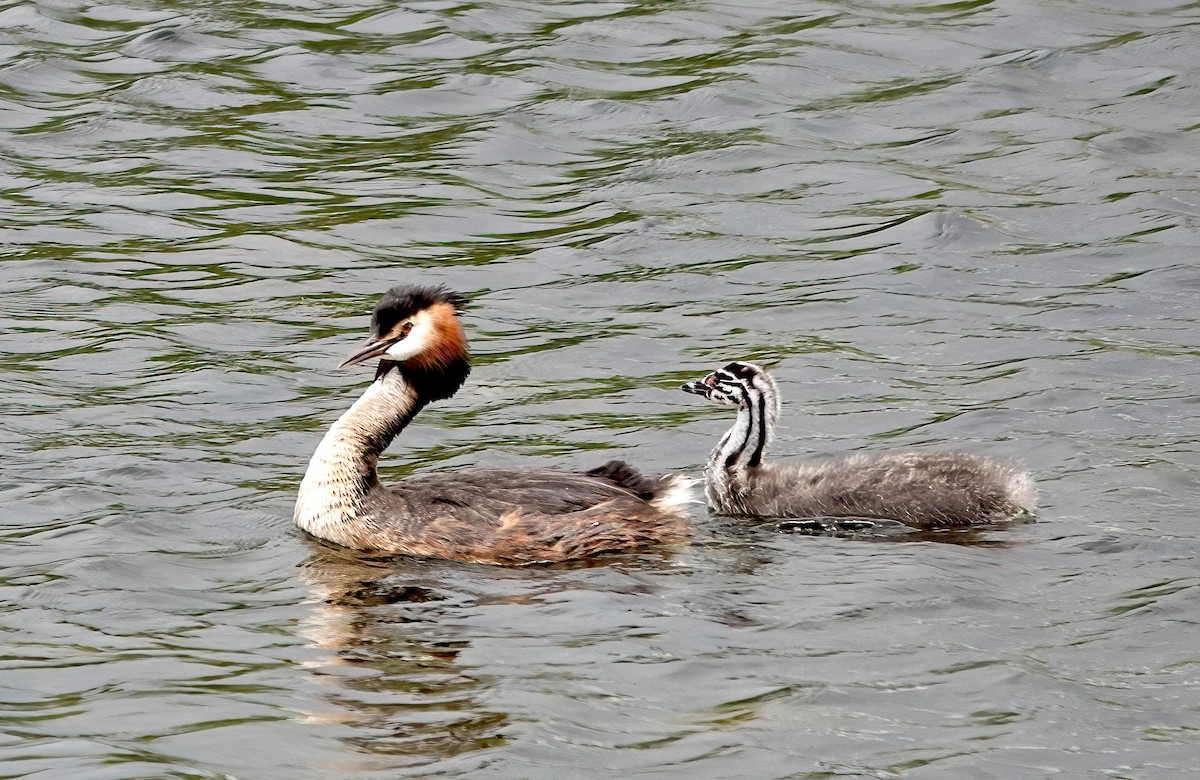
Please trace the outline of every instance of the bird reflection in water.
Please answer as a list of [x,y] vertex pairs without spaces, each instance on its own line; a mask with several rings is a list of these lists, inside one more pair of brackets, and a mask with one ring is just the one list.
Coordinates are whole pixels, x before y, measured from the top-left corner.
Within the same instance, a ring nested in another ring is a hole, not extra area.
[[898,522],[890,523],[885,521],[871,520],[861,524],[852,518],[821,518],[816,520],[800,519],[769,520],[763,527],[791,534],[849,539],[863,541],[909,543],[923,542],[974,547],[993,547],[1006,548],[1021,544],[1010,537],[1013,525],[1021,525],[1021,522],[988,527],[971,527],[936,529],[915,529]]
[[308,714],[308,721],[349,727],[353,730],[341,739],[362,753],[387,758],[388,767],[417,766],[505,743],[502,731],[510,716],[488,707],[490,680],[472,674],[459,663],[460,653],[469,647],[450,612],[475,601],[469,596],[451,593],[437,580],[445,565],[426,561],[375,558],[311,542],[312,553],[301,569],[301,578],[310,586],[312,611],[302,628],[312,647],[325,651],[325,657],[308,665],[331,708],[326,712]]

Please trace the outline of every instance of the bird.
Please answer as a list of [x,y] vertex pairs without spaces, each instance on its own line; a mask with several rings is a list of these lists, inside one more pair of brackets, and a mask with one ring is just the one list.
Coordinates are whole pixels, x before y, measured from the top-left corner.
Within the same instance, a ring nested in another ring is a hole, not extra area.
[[843,457],[794,463],[764,462],[765,451],[779,417],[780,395],[775,381],[762,366],[748,362],[732,362],[700,379],[682,384],[682,390],[738,409],[737,420],[711,453],[705,469],[705,492],[709,508],[717,514],[738,517],[808,518],[812,521],[787,527],[826,531],[843,526],[823,522],[828,518],[853,518],[847,527],[857,530],[896,524],[922,530],[970,526],[1032,518],[1036,509],[1036,486],[1029,473],[1004,462],[965,452],[910,451],[851,454]]
[[367,342],[341,365],[352,366],[377,360],[374,381],[325,434],[311,458],[298,490],[293,520],[306,534],[353,550],[511,566],[558,562],[656,546],[686,540],[691,530],[686,511],[692,480],[678,474],[648,478],[626,463],[617,459],[584,473],[548,468],[524,470],[497,469],[435,473],[403,479],[392,485],[382,485],[376,469],[380,455],[427,404],[450,398],[461,388],[471,369],[469,348],[460,317],[467,300],[461,295],[439,285],[400,285],[385,291],[374,308]]

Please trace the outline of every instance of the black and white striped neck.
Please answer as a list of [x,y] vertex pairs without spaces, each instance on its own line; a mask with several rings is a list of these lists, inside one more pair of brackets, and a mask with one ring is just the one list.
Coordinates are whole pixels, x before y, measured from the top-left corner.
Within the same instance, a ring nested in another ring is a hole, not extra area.
[[737,400],[738,414],[734,423],[711,453],[706,470],[706,492],[709,505],[727,513],[740,514],[745,510],[743,505],[752,472],[762,465],[765,451],[771,437],[779,406],[778,391],[773,380],[764,372],[758,371],[729,381],[729,377],[722,377],[722,388],[735,395]]

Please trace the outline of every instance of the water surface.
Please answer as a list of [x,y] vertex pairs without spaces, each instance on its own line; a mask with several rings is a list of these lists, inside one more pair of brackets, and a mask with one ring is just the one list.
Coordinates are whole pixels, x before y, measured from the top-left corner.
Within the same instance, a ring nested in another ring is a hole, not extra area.
[[[1098,777],[1175,780],[1193,773],[1200,751],[1198,360],[1200,349],[1197,10],[1195,4],[1101,2],[785,3],[176,3],[54,3],[0,3],[0,395],[2,580],[0,777],[17,778],[954,778]],[[803,537],[696,513],[693,545],[586,566],[507,570],[440,562],[370,560],[321,547],[290,529],[293,493],[317,439],[370,375],[334,366],[360,342],[375,295],[404,282],[442,282],[466,293],[476,370],[458,397],[428,409],[391,449],[388,476],[489,464],[586,467],[620,456],[649,471],[697,472],[730,417],[675,388],[731,358],[771,364],[786,399],[777,456],[916,446],[954,446],[1019,459],[1036,473],[1044,501],[1039,524],[888,540]]]

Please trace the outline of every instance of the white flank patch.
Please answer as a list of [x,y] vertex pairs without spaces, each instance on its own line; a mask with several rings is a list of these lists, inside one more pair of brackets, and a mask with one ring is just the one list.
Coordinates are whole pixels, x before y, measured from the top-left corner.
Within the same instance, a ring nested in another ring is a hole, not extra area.
[[674,475],[671,480],[670,486],[665,493],[655,498],[651,503],[661,511],[670,512],[682,512],[687,504],[702,503],[699,499],[694,497],[692,489],[698,480],[680,475]]
[[1037,502],[1037,487],[1031,475],[1026,472],[1021,472],[1012,479],[1009,487],[1012,500],[1032,514],[1036,510]]

